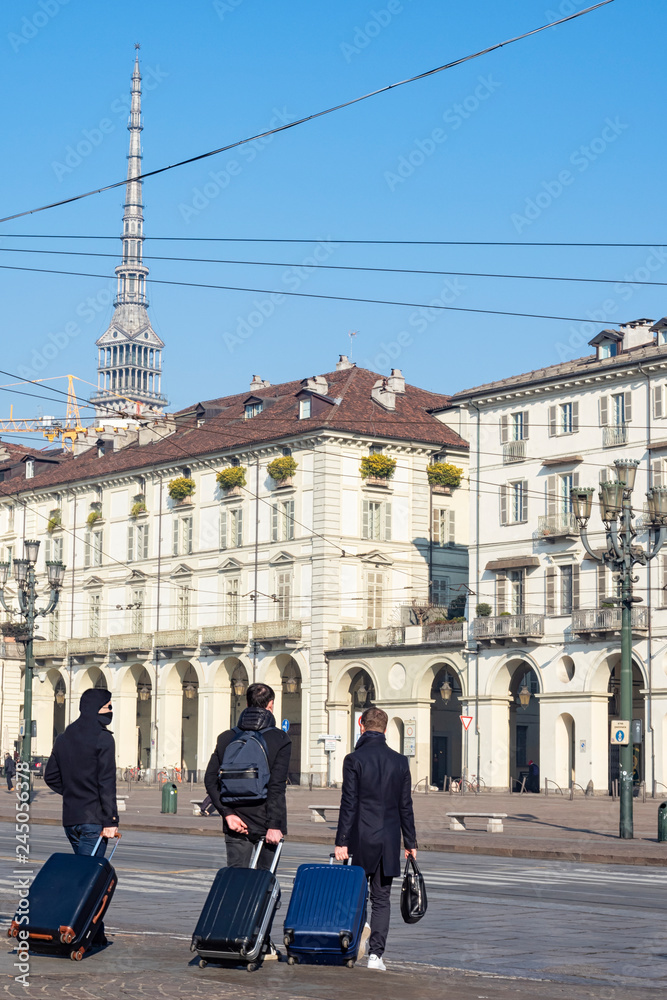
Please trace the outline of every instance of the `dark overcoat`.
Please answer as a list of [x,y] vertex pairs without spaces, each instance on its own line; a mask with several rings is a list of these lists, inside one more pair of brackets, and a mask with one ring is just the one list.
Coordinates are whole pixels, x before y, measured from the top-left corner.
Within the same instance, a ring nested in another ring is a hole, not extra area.
[[343,767],[343,783],[336,846],[347,846],[354,864],[361,866],[368,874],[372,874],[381,862],[385,876],[398,877],[401,873],[401,833],[406,850],[416,848],[417,844],[411,790],[411,780],[408,759],[387,746],[384,734],[367,730],[359,739],[355,750],[346,756]]

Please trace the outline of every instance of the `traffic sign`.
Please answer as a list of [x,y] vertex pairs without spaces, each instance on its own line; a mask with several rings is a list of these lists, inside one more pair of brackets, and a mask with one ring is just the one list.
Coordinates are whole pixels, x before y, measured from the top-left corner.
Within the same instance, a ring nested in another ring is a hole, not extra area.
[[290,724],[288,719],[284,719],[282,722],[282,727],[281,725],[282,730],[286,733],[289,732]]
[[466,731],[469,729],[470,725],[474,718],[470,716],[461,715],[460,717],[462,725]]
[[410,757],[416,757],[416,719],[409,719],[404,721],[403,748],[403,755]]
[[614,745],[629,745],[629,737],[630,723],[626,720],[612,720],[611,725],[611,735],[610,742]]

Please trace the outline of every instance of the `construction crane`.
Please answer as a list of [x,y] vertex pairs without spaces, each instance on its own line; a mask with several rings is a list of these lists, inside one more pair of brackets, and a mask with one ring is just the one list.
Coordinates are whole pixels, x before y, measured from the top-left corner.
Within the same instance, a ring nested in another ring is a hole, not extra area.
[[[68,382],[66,414],[64,422],[53,417],[29,418],[13,419],[13,404],[10,408],[10,419],[0,419],[0,434],[13,433],[41,433],[51,443],[57,439],[61,440],[64,448],[71,450],[79,434],[85,434],[86,428],[82,425],[78,403],[73,383],[75,376],[67,375],[58,378],[66,377]],[[52,379],[41,379],[34,382],[44,382]]]

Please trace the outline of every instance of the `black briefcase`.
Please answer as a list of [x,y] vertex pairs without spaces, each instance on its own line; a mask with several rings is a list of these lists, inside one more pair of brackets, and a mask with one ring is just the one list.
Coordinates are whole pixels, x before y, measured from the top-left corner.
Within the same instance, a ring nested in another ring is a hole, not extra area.
[[400,900],[401,913],[404,921],[410,924],[416,923],[423,918],[427,909],[427,898],[425,882],[414,858],[410,855],[406,862]]

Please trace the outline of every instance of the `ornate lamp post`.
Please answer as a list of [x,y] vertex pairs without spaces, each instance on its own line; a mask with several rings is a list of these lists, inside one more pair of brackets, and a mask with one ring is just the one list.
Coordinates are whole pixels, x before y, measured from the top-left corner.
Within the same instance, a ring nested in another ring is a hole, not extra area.
[[[580,529],[582,542],[589,556],[596,561],[610,566],[620,584],[621,596],[609,598],[609,602],[620,604],[622,609],[621,633],[620,716],[630,724],[632,717],[632,605],[642,599],[633,595],[633,585],[639,578],[632,573],[636,564],[645,565],[656,556],[665,541],[667,520],[667,487],[652,487],[647,494],[647,503],[650,538],[647,550],[635,543],[636,530],[632,523],[633,515],[631,499],[638,462],[632,459],[619,459],[615,461],[617,479],[601,483],[599,497],[601,518],[605,525],[607,550],[600,556],[593,552],[588,541],[586,529],[591,513],[594,488],[578,488],[571,491],[572,508]],[[620,747],[620,812],[619,835],[622,839],[633,839],[633,746],[629,743]]]
[[[24,626],[14,632],[25,644],[24,711],[24,732],[22,744],[21,757],[24,762],[29,764],[31,756],[33,652],[34,625],[37,617],[51,614],[56,608],[64,579],[65,565],[59,561],[47,561],[46,565],[50,592],[48,604],[43,610],[36,607],[37,598],[35,568],[40,545],[39,541],[28,540],[24,542],[25,559],[14,559],[14,574],[18,588],[19,614],[24,618]],[[10,568],[9,563],[0,563],[0,604],[10,614],[16,614],[5,602],[4,587],[7,582]]]

